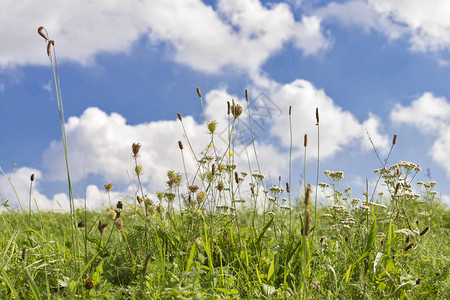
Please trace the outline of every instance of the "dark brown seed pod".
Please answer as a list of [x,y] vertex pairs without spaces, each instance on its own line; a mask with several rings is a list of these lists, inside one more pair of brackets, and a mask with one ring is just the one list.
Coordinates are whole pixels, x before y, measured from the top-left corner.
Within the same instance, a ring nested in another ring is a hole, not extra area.
[[239,184],[239,176],[238,172],[236,172],[234,173],[235,177],[235,180],[236,184]]
[[307,138],[307,134],[305,134],[304,137],[304,146],[306,149],[308,140]]
[[183,145],[181,141],[178,141],[178,145],[180,150],[183,150]]
[[311,186],[312,185],[308,184],[305,194],[305,205],[308,206],[310,202]]
[[319,110],[320,109],[316,108],[316,123],[317,121],[316,125],[319,125]]
[[290,105],[289,107],[289,115],[290,117],[292,112],[292,108]]
[[202,98],[202,95],[200,90],[197,86],[196,91],[197,91],[197,95],[201,98]]
[[89,276],[85,281],[85,287],[87,290],[91,290],[94,286],[92,279]]
[[290,193],[290,187],[288,182],[286,182],[286,192],[289,193]]
[[102,224],[100,220],[99,221],[98,229],[102,235],[104,229],[109,225],[107,224]]
[[23,248],[22,253],[22,260],[26,260],[27,258],[27,249],[25,248]]
[[212,164],[211,171],[211,172],[214,177],[215,173],[215,164]]
[[182,116],[178,111],[177,113],[178,118],[181,122],[182,120]]
[[404,248],[404,250],[405,252],[409,250],[414,246],[414,242],[411,242],[408,246]]
[[245,88],[245,96],[247,103],[249,101],[248,92],[247,88],[246,90]]
[[304,234],[305,232],[305,236],[308,236],[310,232],[311,218],[309,210],[306,210],[305,212],[306,218],[305,229]]
[[230,115],[231,106],[229,101],[227,101],[227,115]]
[[38,29],[38,34],[43,37],[47,42],[48,38],[48,37],[42,32],[46,29],[42,26],[41,25]]
[[430,227],[428,225],[424,230],[423,229],[421,233],[420,231],[420,236],[426,235],[425,234],[429,231]]
[[395,134],[393,138],[393,140],[392,144],[395,145],[397,141],[397,135]]
[[82,221],[78,222],[78,226],[77,224],[78,228],[82,228],[86,227],[85,222],[83,219]]
[[132,145],[132,149],[133,157],[137,157],[138,154],[140,150],[141,146],[139,143],[133,143]]
[[35,176],[33,173],[30,177],[30,181],[33,182],[35,178]]

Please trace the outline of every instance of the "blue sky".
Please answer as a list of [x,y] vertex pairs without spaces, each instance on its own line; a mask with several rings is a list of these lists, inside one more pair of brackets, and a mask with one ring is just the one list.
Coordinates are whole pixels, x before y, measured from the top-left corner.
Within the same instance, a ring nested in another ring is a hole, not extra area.
[[[197,152],[201,152],[208,142],[202,109],[194,88],[199,87],[204,95],[207,119],[219,121],[219,126],[226,126],[226,102],[233,98],[244,106],[244,89],[248,88],[255,115],[257,148],[268,184],[275,183],[280,174],[286,181],[289,157],[288,144],[288,106],[293,106],[294,143],[293,184],[298,187],[303,177],[303,135],[307,133],[310,141],[306,179],[308,183],[315,183],[316,149],[315,107],[321,111],[321,181],[326,181],[323,170],[342,170],[346,173],[342,186],[353,186],[356,197],[361,197],[367,177],[371,185],[377,180],[373,171],[380,165],[365,134],[367,128],[382,156],[387,155],[394,133],[400,137],[389,162],[393,164],[400,160],[412,161],[423,168],[415,179],[438,181],[436,189],[449,203],[450,151],[450,97],[449,22],[450,3],[444,0],[429,1],[425,6],[421,0],[285,1],[232,0],[226,1],[130,1],[126,2],[48,1],[21,6],[17,1],[6,0],[0,4],[0,35],[4,44],[0,50],[0,134],[0,166],[10,177],[22,199],[28,199],[29,175],[37,173],[33,196],[41,207],[56,209],[61,205],[67,207],[66,182],[54,87],[45,42],[36,32],[41,24],[48,30],[50,38],[55,40],[60,72],[70,158],[76,198],[83,198],[83,160],[87,174],[88,198],[93,209],[106,201],[102,185],[113,181],[116,198],[134,195],[126,171],[132,172],[131,142],[142,143],[141,162],[144,168],[144,185],[149,195],[164,189],[165,173],[168,169],[182,170],[181,158],[177,144],[177,140],[185,140],[176,113],[181,112]],[[17,201],[4,177],[0,183],[0,196],[16,206]],[[248,169],[243,148],[235,155],[244,172]],[[188,158],[188,167],[195,164]]]

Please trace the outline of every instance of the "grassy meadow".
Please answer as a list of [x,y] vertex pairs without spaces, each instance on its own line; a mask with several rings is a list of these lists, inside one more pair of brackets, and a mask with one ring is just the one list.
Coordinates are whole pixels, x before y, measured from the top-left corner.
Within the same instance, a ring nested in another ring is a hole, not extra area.
[[[160,170],[167,173],[166,191],[145,191],[139,178],[146,167],[139,164],[140,141],[130,145],[136,192],[127,199],[110,198],[113,182],[104,185],[109,205],[104,211],[96,212],[74,207],[69,168],[67,174],[71,212],[58,213],[12,209],[3,198],[0,203],[4,211],[0,215],[0,296],[4,299],[301,299],[450,299],[450,212],[441,202],[434,188],[436,182],[418,182],[413,179],[421,168],[413,163],[403,161],[391,163],[388,158],[395,149],[397,134],[393,137],[391,150],[386,158],[379,158],[381,166],[376,172],[379,179],[375,188],[366,188],[364,195],[353,195],[351,188],[342,189],[339,184],[345,174],[339,171],[323,171],[324,167],[317,160],[317,177],[323,172],[328,180],[291,188],[291,178],[278,180],[277,185],[267,186],[258,162],[255,170],[247,165],[237,166],[233,157],[235,141],[242,138],[239,124],[244,108],[251,123],[250,106],[242,107],[230,100],[224,110],[228,117],[228,147],[220,153],[215,145],[216,121],[205,121],[205,131],[210,137],[210,143],[202,153],[193,152],[188,132],[184,131],[186,139],[178,142],[181,156],[179,170]],[[38,32],[48,43],[47,53],[50,59],[54,75],[62,138],[67,162],[70,151],[66,146],[64,113],[53,41],[49,40],[46,31],[41,27]],[[196,158],[196,176],[188,178],[184,161],[187,156]],[[246,145],[246,153],[258,153],[254,142]],[[305,134],[304,141],[305,153],[321,149],[308,149],[308,138]],[[320,133],[319,109],[316,109],[316,127]],[[178,113],[180,127],[184,130],[182,114]],[[203,107],[201,90],[196,90]],[[289,107],[289,124],[294,116]],[[34,179],[33,175],[30,179],[30,196]],[[317,200],[327,196],[327,204]],[[153,193],[156,197],[148,197],[145,193]]]

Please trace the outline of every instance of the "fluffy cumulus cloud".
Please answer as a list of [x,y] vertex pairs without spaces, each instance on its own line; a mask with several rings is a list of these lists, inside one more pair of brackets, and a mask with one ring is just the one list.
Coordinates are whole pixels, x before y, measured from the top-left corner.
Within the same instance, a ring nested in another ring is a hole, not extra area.
[[[335,104],[333,100],[327,96],[323,90],[318,89],[311,83],[305,80],[296,80],[288,84],[279,87],[279,89],[272,95],[273,103],[284,110],[284,117],[274,117],[274,125],[271,129],[271,134],[279,138],[283,146],[287,147],[291,141],[288,132],[288,123],[286,119],[286,108],[292,106],[292,121],[296,136],[301,138],[294,139],[293,145],[299,149],[303,149],[303,134],[308,134],[308,149],[316,149],[317,145],[317,131],[315,110],[319,107],[320,137],[320,154],[322,158],[331,157],[348,146],[360,145],[363,149],[371,149],[371,144],[367,137],[366,130],[370,133],[372,139],[375,145],[381,149],[386,149],[388,145],[388,138],[384,135],[380,133],[380,122],[378,118],[370,113],[368,120],[361,123],[348,111],[344,111],[342,108]],[[315,158],[317,155],[315,150],[309,151],[307,155],[311,158]]]
[[415,100],[407,106],[397,105],[391,113],[390,118],[393,122],[400,124],[406,124],[414,126],[421,132],[434,136],[435,140],[429,152],[429,154],[435,162],[442,166],[446,170],[448,178],[450,175],[450,154],[448,150],[450,149],[450,103],[445,97],[437,97],[428,92]]
[[384,33],[391,40],[403,37],[408,39],[412,50],[423,52],[433,52],[446,51],[450,50],[450,20],[448,16],[450,12],[450,2],[446,0],[432,0],[425,2],[421,0],[354,0],[339,3],[332,2],[326,6],[317,9],[314,14],[323,19],[336,20],[345,25],[359,26],[367,31],[372,30]]
[[[36,28],[42,24],[49,30],[50,38],[55,40],[60,58],[74,61],[84,64],[92,63],[96,54],[104,52],[115,53],[128,53],[138,38],[146,36],[154,43],[165,42],[172,46],[172,55],[174,60],[205,72],[219,72],[225,65],[249,71],[255,71],[275,52],[281,49],[285,43],[291,42],[307,56],[329,48],[329,42],[321,31],[320,20],[313,16],[303,16],[299,21],[295,18],[288,5],[283,3],[264,5],[258,0],[234,1],[219,0],[214,8],[198,0],[179,1],[175,0],[157,1],[123,1],[93,2],[88,0],[74,1],[46,1],[21,3],[13,0],[6,0],[0,2],[0,34],[6,42],[0,50],[0,66],[9,66],[47,63],[44,40],[37,35]],[[28,23],[31,17],[36,23]]]

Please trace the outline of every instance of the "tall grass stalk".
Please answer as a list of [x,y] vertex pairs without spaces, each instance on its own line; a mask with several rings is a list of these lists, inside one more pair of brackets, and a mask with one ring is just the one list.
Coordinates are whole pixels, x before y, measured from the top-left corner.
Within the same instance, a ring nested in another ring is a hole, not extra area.
[[[316,108],[316,116],[317,136],[317,174],[316,181],[315,194],[314,213],[314,226],[316,226],[317,218],[317,206],[318,188],[319,180],[320,160],[320,132],[319,113],[319,108]],[[306,148],[305,146],[305,150],[306,152]]]

